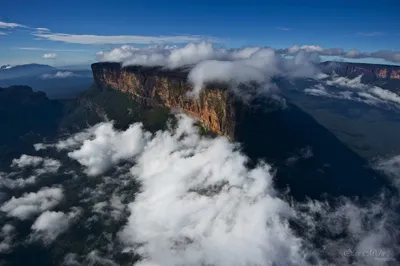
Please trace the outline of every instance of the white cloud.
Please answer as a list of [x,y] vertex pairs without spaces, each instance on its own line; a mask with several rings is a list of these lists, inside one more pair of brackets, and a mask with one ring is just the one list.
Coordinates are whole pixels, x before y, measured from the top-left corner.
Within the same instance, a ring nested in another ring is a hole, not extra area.
[[30,185],[35,184],[37,180],[37,176],[33,175],[30,176],[26,178],[22,177],[16,178],[15,177],[17,173],[13,172],[8,174],[0,172],[0,187],[2,186],[6,187],[10,189],[21,188],[23,188]]
[[381,36],[385,34],[384,32],[360,32],[358,33],[357,34],[357,35],[362,36],[372,37],[375,36]]
[[34,28],[38,31],[51,31],[47,28]]
[[1,241],[0,242],[0,254],[3,253],[7,253],[11,251],[13,246],[13,242],[12,244],[14,238],[15,228],[13,225],[9,224],[4,224],[2,228],[1,227],[0,237]]
[[305,51],[308,52],[321,52],[325,50],[321,47],[316,45],[304,45],[300,47],[300,49]]
[[75,253],[69,253],[64,256],[63,264],[61,265],[70,266],[79,266],[83,265],[78,261],[78,255]]
[[300,47],[296,45],[293,46],[287,49],[288,54],[293,54],[297,53],[300,49]]
[[241,154],[236,145],[228,142],[227,138],[205,139],[200,137],[193,126],[194,120],[181,115],[178,127],[175,132],[158,132],[146,146],[143,152],[136,161],[136,165],[132,169],[132,173],[141,183],[141,191],[136,197],[135,201],[129,204],[131,212],[128,223],[120,234],[122,241],[132,248],[139,242],[142,246],[135,250],[145,258],[141,265],[268,265],[275,263],[282,265],[307,265],[301,254],[301,241],[290,230],[286,219],[294,214],[288,204],[276,197],[276,193],[272,186],[272,178],[269,165],[261,164],[253,170],[246,169],[247,158]]
[[54,74],[43,74],[39,77],[42,79],[60,79],[72,77],[77,76],[79,76],[69,71],[58,71]]
[[36,33],[32,33],[33,35],[45,40],[58,41],[67,43],[90,44],[128,44],[132,43],[137,44],[149,44],[172,43],[177,43],[198,42],[206,39],[211,42],[218,42],[219,40],[213,37],[198,36],[194,35],[172,36],[148,36],[126,35],[113,36],[91,35],[63,34],[65,33],[52,33],[38,32]]
[[92,251],[88,253],[85,259],[85,264],[83,265],[94,266],[98,265],[113,266],[117,266],[119,265],[112,260],[101,256],[97,250],[92,250]]
[[17,159],[13,159],[12,162],[11,166],[14,167],[24,168],[30,166],[35,167],[42,163],[44,159],[42,157],[34,156],[23,154]]
[[143,141],[147,138],[149,133],[143,133],[141,124],[135,124],[129,127],[126,131],[118,132],[114,131],[112,123],[102,123],[94,131],[90,139],[85,140],[80,148],[69,153],[68,156],[76,160],[81,164],[86,167],[86,173],[91,176],[95,176],[103,173],[111,167],[121,161],[132,157],[139,153],[143,147]]
[[33,216],[42,212],[50,209],[57,205],[63,198],[63,193],[61,189],[56,187],[50,188],[45,187],[41,189],[37,192],[33,192],[25,194],[18,198],[13,197],[1,206],[0,210],[4,212],[9,216],[18,218],[22,220],[27,219]]
[[46,158],[43,161],[42,167],[34,170],[37,175],[39,175],[47,173],[56,173],[61,166],[61,165],[60,161],[54,159]]
[[63,150],[69,150],[77,148],[86,140],[90,138],[94,133],[102,124],[101,123],[94,126],[77,133],[65,139],[59,140],[57,143],[53,144],[49,143],[51,144],[40,143],[34,144],[34,149],[37,151],[46,149],[54,147],[55,148],[60,151]]
[[309,55],[307,51],[319,49],[317,46],[303,47],[303,52],[298,54],[292,59],[284,59],[272,49],[268,48],[254,47],[250,47],[242,49],[226,49],[213,47],[210,43],[203,42],[196,44],[188,44],[184,47],[156,46],[144,48],[140,48],[128,46],[114,49],[109,52],[98,52],[99,61],[109,61],[120,62],[125,66],[134,65],[157,66],[161,66],[172,69],[185,66],[189,66],[192,68],[189,74],[188,78],[194,85],[193,95],[197,96],[204,83],[216,81],[228,83],[235,89],[239,83],[256,82],[262,83],[262,88],[269,88],[271,85],[269,81],[273,75],[285,75],[291,77],[302,77],[300,76],[313,77],[319,72],[313,65],[317,56]]
[[46,51],[63,52],[83,52],[86,50],[80,49],[55,49],[51,48],[33,47],[15,47],[15,49],[23,50],[38,51]]
[[355,78],[351,79],[346,77],[333,76],[331,80],[326,80],[326,84],[332,86],[340,86],[353,89],[364,89],[364,90],[369,88],[369,86],[361,82],[362,75],[360,75]]
[[101,52],[97,53],[98,59],[101,61],[106,61],[121,62],[125,65],[165,66],[169,68],[174,68],[194,64],[207,59],[220,59],[228,55],[225,49],[217,49],[212,46],[211,43],[201,42],[199,43],[190,43],[182,47],[174,46],[152,46],[143,48],[139,48],[126,45],[114,49],[109,52]]
[[[236,59],[228,61],[226,60],[207,60],[199,63],[191,69],[188,78],[194,85],[194,95],[197,96],[205,83],[216,81],[230,84],[234,89],[240,83],[247,83],[256,82],[260,84],[257,93],[262,92],[268,92],[275,87],[270,83],[272,76],[285,76],[289,78],[298,77],[311,77],[315,78],[319,72],[313,64],[314,58],[311,54],[303,53],[299,53],[292,59],[284,59],[275,53],[274,49],[266,48],[261,48],[252,53],[246,58]],[[243,94],[247,92],[248,88],[236,92]]]
[[397,188],[400,192],[400,155],[398,155],[391,158],[382,158],[378,160],[374,163],[375,168],[382,171],[392,179],[392,182]]
[[8,34],[4,32],[0,32],[0,35],[8,35]]
[[[399,230],[396,225],[396,213],[392,206],[388,208],[386,204],[379,196],[378,199],[370,199],[369,203],[363,206],[358,203],[345,198],[339,198],[335,207],[325,202],[311,201],[307,203],[298,203],[298,208],[302,210],[298,215],[299,226],[311,236],[308,241],[315,241],[316,236],[322,248],[323,256],[335,265],[367,265],[371,266],[380,265],[387,265],[389,261],[394,259],[394,255],[400,251],[399,246],[396,240],[399,234]],[[354,252],[367,252],[372,250],[383,251],[387,254],[381,257],[380,255],[372,256],[356,256]],[[333,237],[329,238],[320,237],[321,234],[327,234]],[[328,265],[330,264],[322,260],[320,265]],[[337,237],[344,235],[348,236],[344,238]],[[350,251],[347,256],[341,255]]]
[[56,53],[47,53],[42,56],[44,59],[54,59],[58,56],[57,55]]
[[386,90],[376,86],[374,86],[368,90],[369,93],[385,101],[393,103],[398,104],[400,105],[400,97],[399,95],[388,90]]
[[344,57],[349,58],[357,58],[361,56],[362,55],[360,51],[356,49],[352,49],[348,51],[344,54]]
[[66,213],[58,211],[59,212],[53,211],[46,211],[41,214],[35,221],[31,227],[32,231],[34,232],[30,239],[34,240],[41,239],[47,244],[55,240],[57,236],[66,231],[75,220],[80,215],[81,211],[79,209],[75,209],[70,212],[66,214]]
[[45,158],[23,154],[17,159],[13,159],[12,162],[11,166],[15,168],[19,168],[36,167],[40,166],[40,168],[36,169],[35,170],[36,174],[53,173],[57,172],[57,171],[61,165],[61,163],[57,160],[49,158]]
[[[17,159],[13,159],[11,166],[15,171],[10,172],[8,173],[0,172],[0,186],[6,187],[10,189],[14,189],[16,188],[21,189],[25,187],[37,183],[38,176],[49,173],[56,173],[61,166],[60,161],[53,159],[49,158],[45,158],[23,154]],[[28,168],[34,170],[28,175],[24,174],[24,170]]]
[[[106,161],[107,169],[118,164],[110,174],[96,179],[95,189],[86,186],[77,192],[81,203],[90,208],[91,216],[81,223],[85,226],[100,225],[110,229],[118,221],[124,221],[126,212],[130,211],[127,221],[115,240],[108,232],[99,236],[106,244],[99,248],[97,240],[95,246],[102,252],[94,250],[89,241],[85,243],[92,253],[65,256],[65,263],[88,265],[99,263],[117,265],[113,260],[118,252],[122,241],[124,252],[134,251],[142,256],[142,261],[135,265],[271,265],[309,265],[309,259],[319,265],[384,265],[388,261],[372,259],[368,257],[342,256],[344,251],[386,250],[388,254],[399,254],[398,238],[400,230],[396,226],[396,209],[382,199],[385,194],[360,205],[356,199],[336,198],[334,204],[315,201],[304,203],[284,200],[274,188],[271,167],[263,162],[252,168],[247,168],[247,158],[240,151],[240,147],[223,137],[212,139],[199,136],[193,120],[183,115],[178,115],[178,128],[160,132],[154,134],[146,133],[139,124],[132,125],[128,130],[118,131],[112,127],[112,123],[102,123],[55,144],[43,144],[38,148],[54,148],[62,152],[86,151],[76,160],[83,165],[85,170],[99,169],[97,161]],[[313,155],[311,147],[304,147],[293,154],[305,160]],[[123,143],[127,146],[125,155],[113,160]],[[99,160],[93,155],[100,151],[111,151]],[[316,89],[333,93],[333,88],[317,85]],[[355,92],[364,93],[361,89],[349,89],[351,98]],[[387,200],[395,204],[399,202],[396,196]],[[138,192],[131,190],[140,181],[140,188]],[[344,90],[338,90],[335,95],[346,94]],[[136,125],[139,129],[127,134]],[[127,164],[120,164],[121,160],[128,160]],[[56,217],[66,217],[57,212]],[[104,124],[110,127],[105,131]],[[43,223],[49,226],[58,224]],[[297,225],[292,227],[289,221]]]
[[16,28],[27,28],[27,26],[21,24],[15,23],[9,23],[0,21],[0,28],[7,28],[11,29]]
[[396,62],[400,62],[400,52],[389,51],[385,50],[380,50],[382,51],[373,52],[368,56],[365,57],[381,58],[384,59],[388,61]]
[[113,194],[110,199],[109,201],[97,202],[97,203],[93,205],[93,212],[109,217],[110,217],[115,220],[119,220],[121,217],[126,208],[126,205],[122,204],[121,197],[115,194]]
[[[322,53],[326,50],[325,49],[317,45],[303,45],[301,46],[295,45],[289,48],[276,50],[279,53],[287,54],[291,55],[294,55],[301,51],[303,51],[309,53],[315,53],[324,54]],[[332,51],[330,48],[330,53],[332,53]]]
[[326,84],[324,85],[333,86],[328,89],[321,84],[316,85],[310,88],[306,88],[304,92],[311,95],[328,97],[340,99],[351,100],[359,102],[363,102],[370,105],[375,106],[380,106],[385,108],[389,108],[394,106],[400,108],[400,96],[393,92],[384,89],[377,86],[372,86],[367,84],[363,84],[361,81],[362,76],[361,75],[353,79],[345,77],[333,76],[329,79],[325,79],[321,81]]

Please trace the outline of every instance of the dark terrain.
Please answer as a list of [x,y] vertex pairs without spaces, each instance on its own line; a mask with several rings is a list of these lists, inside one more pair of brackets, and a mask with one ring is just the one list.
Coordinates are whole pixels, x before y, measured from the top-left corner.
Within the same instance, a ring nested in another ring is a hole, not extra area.
[[[379,154],[386,154],[390,150],[394,154],[399,151],[397,145],[390,145],[400,131],[398,114],[390,111],[384,111],[361,104],[350,103],[329,99],[315,99],[296,90],[282,81],[287,104],[268,98],[257,98],[245,104],[236,98],[234,106],[235,115],[234,140],[241,144],[241,150],[250,158],[249,167],[254,167],[261,159],[272,165],[275,172],[274,183],[282,195],[304,202],[307,198],[332,201],[341,197],[360,198],[368,202],[381,191],[393,189],[386,177],[371,167],[369,159]],[[13,158],[17,158],[22,154],[33,154],[33,143],[48,142],[81,130],[100,122],[113,120],[117,129],[125,129],[134,122],[142,122],[145,129],[153,132],[167,128],[167,121],[174,120],[171,109],[161,105],[152,105],[152,99],[138,100],[132,95],[115,88],[92,85],[74,99],[62,100],[50,100],[43,92],[34,92],[31,87],[17,86],[0,89],[0,118],[4,129],[0,133],[0,168],[8,169]],[[126,222],[127,213],[122,220],[106,223],[107,217],[89,222],[94,204],[106,200],[106,196],[115,192],[121,183],[128,182],[122,194],[126,195],[123,204],[133,201],[140,188],[135,181],[120,180],[124,165],[110,170],[106,173],[110,181],[106,186],[101,178],[89,178],[85,176],[80,165],[65,154],[61,155],[51,150],[43,150],[36,153],[43,157],[53,157],[63,162],[58,173],[46,175],[28,191],[55,184],[62,184],[65,191],[65,199],[54,209],[65,211],[76,205],[84,209],[83,222],[73,225],[67,233],[59,236],[54,245],[43,245],[37,242],[29,245],[21,244],[12,252],[0,259],[0,263],[7,261],[4,265],[60,265],[68,252],[84,255],[94,250],[99,250],[100,254],[111,254],[114,261],[121,265],[130,265],[138,260],[137,256],[121,252],[122,247],[114,240],[110,253],[107,239],[116,237],[119,230]],[[185,78],[184,72],[162,72],[154,67],[143,82],[146,86],[146,92],[151,97],[151,77],[159,75],[180,79]],[[20,238],[25,239],[30,233],[30,221],[17,221],[16,225]],[[86,190],[91,192],[98,188],[102,193],[93,203],[87,200]],[[199,129],[202,134],[212,137],[216,135],[199,122]],[[23,190],[7,191],[8,197],[21,195]],[[72,168],[78,177],[71,178],[69,172]],[[0,222],[6,223],[10,218],[0,217]],[[128,71],[136,72],[137,68],[132,67]],[[111,76],[117,79],[121,72]],[[212,90],[218,89],[218,85],[212,85]],[[95,262],[89,265],[103,265]],[[96,78],[103,76],[97,72]]]

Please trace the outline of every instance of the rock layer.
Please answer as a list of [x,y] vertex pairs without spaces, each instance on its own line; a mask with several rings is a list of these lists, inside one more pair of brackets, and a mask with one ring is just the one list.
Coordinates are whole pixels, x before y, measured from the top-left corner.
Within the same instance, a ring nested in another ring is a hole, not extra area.
[[366,78],[371,81],[379,79],[392,80],[400,80],[400,66],[385,65],[375,64],[355,63],[343,62],[325,62],[321,64],[329,73],[332,69],[338,74],[342,76],[346,76],[353,77],[357,76],[362,75]]
[[156,67],[151,68],[135,66],[123,68],[119,63],[96,63],[92,65],[95,86],[99,88],[112,88],[129,94],[143,106],[160,106],[173,109],[178,108],[197,119],[208,129],[220,135],[225,135],[232,139],[234,138],[236,115],[236,111],[234,98],[233,94],[228,91],[225,86],[207,85],[201,92],[199,97],[195,99],[187,96],[187,92],[192,90],[192,86],[187,80],[187,71],[183,69],[169,71]]

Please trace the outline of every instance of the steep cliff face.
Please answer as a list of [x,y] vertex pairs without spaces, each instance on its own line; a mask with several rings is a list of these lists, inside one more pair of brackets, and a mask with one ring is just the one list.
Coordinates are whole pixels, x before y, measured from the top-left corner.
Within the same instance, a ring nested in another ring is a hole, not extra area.
[[346,76],[353,77],[363,75],[366,79],[371,81],[379,79],[390,80],[400,80],[400,66],[383,65],[375,64],[356,63],[340,62],[323,62],[322,65],[328,73],[333,70],[338,74],[342,76]]
[[95,86],[98,88],[112,88],[129,94],[138,102],[143,106],[158,106],[170,108],[178,108],[183,110],[190,115],[201,121],[206,128],[218,134],[234,138],[234,134],[236,117],[236,111],[234,97],[224,86],[209,85],[201,93],[198,99],[187,97],[185,93],[192,89],[192,85],[186,81],[188,72],[182,69],[171,72],[157,67],[152,68],[142,67],[133,67],[121,68],[120,64],[116,63],[96,63],[92,65]]

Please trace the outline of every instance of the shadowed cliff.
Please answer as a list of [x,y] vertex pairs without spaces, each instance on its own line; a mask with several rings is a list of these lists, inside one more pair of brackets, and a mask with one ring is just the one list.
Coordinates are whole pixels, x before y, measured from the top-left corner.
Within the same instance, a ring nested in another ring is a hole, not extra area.
[[0,118],[2,129],[0,133],[0,165],[8,166],[10,160],[20,154],[21,151],[32,148],[31,146],[33,141],[39,141],[44,137],[54,136],[57,133],[58,123],[62,116],[63,112],[63,107],[60,102],[48,99],[45,93],[41,92],[34,92],[29,86],[12,86],[7,88],[0,88]]

